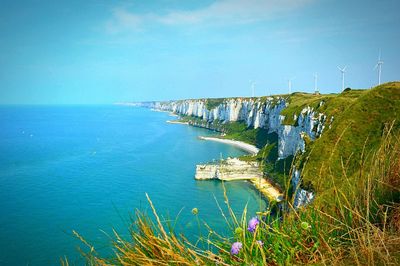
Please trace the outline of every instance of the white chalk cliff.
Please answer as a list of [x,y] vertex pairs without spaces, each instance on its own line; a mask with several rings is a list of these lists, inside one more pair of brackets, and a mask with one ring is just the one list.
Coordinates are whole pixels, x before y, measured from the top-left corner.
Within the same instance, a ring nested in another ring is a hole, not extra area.
[[270,98],[262,101],[260,98],[232,98],[224,99],[222,103],[210,110],[207,109],[205,99],[193,100],[187,100],[164,102],[155,102],[153,108],[166,111],[170,111],[177,114],[188,116],[193,116],[201,119],[206,123],[210,123],[217,121],[224,123],[241,121],[246,123],[249,127],[266,129],[270,133],[274,132],[278,134],[278,155],[281,160],[300,151],[304,153],[305,147],[304,136],[308,136],[312,140],[320,136],[323,131],[325,126],[326,116],[313,110],[310,106],[305,108],[298,115],[294,114],[294,120],[297,120],[296,125],[287,125],[283,124],[285,117],[280,114],[283,109],[287,106],[285,99],[280,97]]

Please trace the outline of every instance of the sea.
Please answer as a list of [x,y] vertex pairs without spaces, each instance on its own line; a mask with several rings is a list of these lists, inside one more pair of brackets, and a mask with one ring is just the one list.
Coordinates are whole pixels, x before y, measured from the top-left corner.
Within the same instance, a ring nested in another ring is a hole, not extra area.
[[265,208],[266,203],[252,185],[244,181],[229,182],[211,181],[198,181],[194,179],[196,164],[242,155],[246,153],[235,147],[215,142],[199,140],[198,136],[210,136],[218,133],[209,130],[178,124],[168,124],[166,120],[176,119],[169,114],[136,107],[111,105],[42,105],[22,106],[0,105],[0,265],[60,265],[60,258],[67,258],[71,264],[81,265],[85,263],[78,251],[79,247],[85,250],[84,245],[73,234],[74,229],[103,256],[112,256],[113,229],[129,240],[128,229],[134,219],[137,210],[151,214],[146,197],[147,192],[163,222],[174,226],[174,230],[194,240],[200,235],[196,218],[192,213],[192,208],[197,208],[200,221],[205,221],[217,232],[228,235],[226,223],[220,211],[227,211],[224,195],[224,186],[227,193],[230,205],[239,217],[246,205],[250,216]]

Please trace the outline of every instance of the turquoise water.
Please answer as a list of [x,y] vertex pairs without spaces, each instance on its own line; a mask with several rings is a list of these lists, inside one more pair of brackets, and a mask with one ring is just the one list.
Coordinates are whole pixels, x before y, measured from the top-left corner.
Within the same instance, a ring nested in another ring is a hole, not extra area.
[[[223,204],[223,191],[221,183],[216,181],[197,181],[193,180],[196,164],[209,161],[215,158],[240,155],[244,153],[234,147],[219,143],[198,140],[197,136],[214,134],[210,131],[189,126],[164,123],[171,118],[167,113],[153,112],[147,109],[118,106],[1,106],[0,114],[0,265],[54,265],[59,263],[59,258],[66,255],[72,263],[83,264],[75,247],[80,243],[72,237],[72,230],[76,230],[97,248],[98,252],[108,253],[109,236],[113,227],[124,234],[136,207],[144,211],[148,206],[145,196],[146,191],[163,217],[176,217],[182,208],[177,229],[192,238],[198,234],[196,221],[191,213],[191,208],[198,207],[200,218],[205,220],[218,231],[224,231],[224,221],[215,203],[214,196]],[[258,194],[247,182],[231,182],[226,184],[230,201],[235,211],[242,210],[247,202],[250,206],[250,213],[258,211],[260,202]]]

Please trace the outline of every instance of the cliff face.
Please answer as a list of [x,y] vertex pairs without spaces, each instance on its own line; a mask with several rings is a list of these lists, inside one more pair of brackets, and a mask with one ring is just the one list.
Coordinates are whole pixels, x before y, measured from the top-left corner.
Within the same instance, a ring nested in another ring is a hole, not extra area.
[[304,137],[307,136],[312,140],[320,136],[324,129],[326,120],[326,115],[315,112],[312,107],[307,107],[302,110],[298,116],[294,113],[296,125],[287,125],[283,124],[285,117],[281,115],[281,111],[286,108],[288,104],[284,98],[278,97],[274,98],[270,97],[266,99],[254,98],[249,99],[237,98],[225,99],[218,105],[210,109],[207,108],[207,99],[161,102],[156,102],[153,107],[160,110],[169,111],[182,115],[189,116],[193,116],[201,119],[205,122],[201,126],[208,127],[205,125],[215,122],[223,123],[232,122],[242,122],[246,123],[248,127],[256,128],[264,128],[270,133],[274,132],[278,134],[278,155],[279,159],[283,159],[300,151],[304,152],[305,148],[305,144]]

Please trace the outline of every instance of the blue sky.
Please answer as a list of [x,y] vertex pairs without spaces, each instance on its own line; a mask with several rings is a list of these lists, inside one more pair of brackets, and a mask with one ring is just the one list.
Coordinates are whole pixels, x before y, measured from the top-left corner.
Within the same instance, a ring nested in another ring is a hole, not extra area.
[[377,84],[377,74],[374,70],[380,48],[384,62],[382,76],[383,82],[400,80],[400,1],[396,0],[223,0],[200,0],[84,1],[2,1],[0,11],[0,104],[100,104],[121,101],[138,101],[212,97],[251,96],[250,80],[256,80],[256,95],[278,94],[288,92],[287,79],[293,77],[292,90],[312,92],[314,87],[313,73],[318,71],[320,91],[324,93],[339,92],[341,88],[341,77],[337,66],[347,66],[346,85],[353,88],[368,88]]

